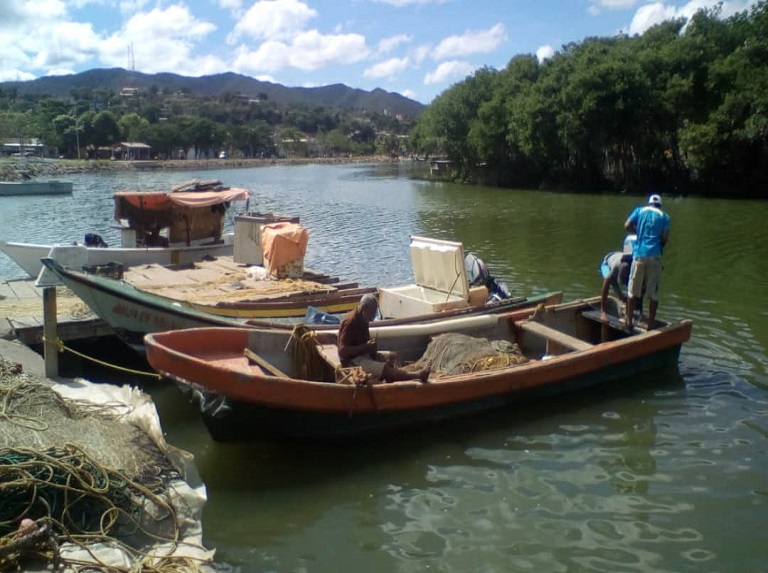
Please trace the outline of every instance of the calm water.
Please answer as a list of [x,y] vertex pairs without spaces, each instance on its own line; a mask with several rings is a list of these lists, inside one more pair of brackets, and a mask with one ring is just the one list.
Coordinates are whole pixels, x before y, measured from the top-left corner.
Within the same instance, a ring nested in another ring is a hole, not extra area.
[[[409,435],[360,443],[306,444],[265,440],[246,445],[214,445],[191,409],[172,388],[152,387],[169,441],[193,453],[210,495],[204,517],[207,545],[218,548],[218,558],[244,571],[377,572],[720,571],[767,571],[768,553],[764,530],[768,514],[768,203],[664,197],[672,223],[659,312],[662,318],[692,317],[694,336],[682,351],[679,368],[622,381],[621,386],[429,428]],[[458,240],[485,260],[492,273],[520,293],[562,289],[568,299],[595,295],[601,288],[596,266],[607,251],[622,247],[624,220],[638,199],[626,196],[576,195],[474,188],[410,181],[406,165],[278,167],[210,172],[103,174],[74,176],[75,196],[60,198],[0,198],[0,238],[27,242],[82,239],[84,232],[97,232],[117,244],[110,193],[116,189],[163,188],[195,177],[214,178],[253,190],[252,210],[299,214],[310,235],[306,264],[366,284],[391,285],[411,282],[408,235],[422,235]],[[0,254],[0,276],[18,276],[13,264]]]

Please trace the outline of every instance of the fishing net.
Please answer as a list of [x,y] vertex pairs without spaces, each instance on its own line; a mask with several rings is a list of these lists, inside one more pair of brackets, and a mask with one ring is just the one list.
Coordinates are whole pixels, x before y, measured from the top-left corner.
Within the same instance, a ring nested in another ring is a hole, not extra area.
[[64,399],[47,383],[25,374],[21,365],[10,363],[0,357],[0,530],[0,570],[30,570],[30,561],[49,563],[90,570],[123,572],[134,571],[200,571],[202,548],[185,542],[193,523],[189,516],[190,508],[180,496],[185,483],[169,458],[141,428],[124,421],[133,406]]
[[164,455],[147,435],[134,425],[119,423],[119,418],[127,412],[127,408],[121,411],[116,404],[99,405],[84,401],[65,400],[47,384],[38,381],[24,373],[12,372],[13,365],[0,358],[0,447],[23,444],[27,447],[42,451],[69,443],[77,443],[87,454],[97,457],[104,466],[119,468],[128,476],[157,475],[172,472],[173,468]]
[[408,368],[417,370],[430,362],[433,372],[438,376],[455,375],[481,371],[521,364],[528,360],[523,354],[518,345],[505,340],[491,340],[471,336],[459,333],[446,333],[434,337],[430,342],[425,352],[419,360]]

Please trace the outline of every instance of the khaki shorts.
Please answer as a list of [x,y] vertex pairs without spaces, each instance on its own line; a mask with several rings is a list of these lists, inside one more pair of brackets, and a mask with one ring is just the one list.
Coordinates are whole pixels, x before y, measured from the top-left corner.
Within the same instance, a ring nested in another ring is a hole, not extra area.
[[643,285],[645,285],[645,296],[654,301],[658,301],[661,278],[662,266],[662,257],[646,257],[644,258],[637,258],[633,260],[629,279],[628,290],[633,298],[640,298],[643,294]]
[[384,367],[388,363],[393,364],[396,359],[395,353],[384,351],[377,352],[377,358],[373,359],[366,355],[359,356],[351,360],[352,364],[360,367],[367,373],[381,380]]

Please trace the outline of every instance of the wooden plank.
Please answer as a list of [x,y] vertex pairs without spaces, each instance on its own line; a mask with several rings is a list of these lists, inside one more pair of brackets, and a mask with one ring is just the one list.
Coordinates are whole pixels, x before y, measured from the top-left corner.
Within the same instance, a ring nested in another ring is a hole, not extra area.
[[516,321],[515,326],[521,330],[541,336],[547,340],[550,340],[564,347],[574,350],[587,350],[594,347],[594,345],[538,322],[537,321]]
[[291,378],[276,367],[260,356],[251,350],[245,347],[244,351],[244,355],[251,361],[255,363],[270,374],[274,376],[289,378]]
[[336,344],[318,344],[317,347],[319,352],[328,363],[334,368],[341,368],[341,361],[338,353],[338,349]]
[[130,283],[137,287],[147,284],[152,285],[175,286],[180,285],[185,286],[194,285],[195,281],[189,279],[187,275],[182,271],[174,271],[158,265],[153,265],[144,268],[141,274],[144,280],[135,279],[131,277]]
[[8,286],[7,281],[3,281],[0,285],[0,300],[12,298],[16,298],[16,296],[12,289]]
[[13,281],[7,283],[10,288],[17,298],[34,298],[43,299],[40,290],[34,286],[34,279]]

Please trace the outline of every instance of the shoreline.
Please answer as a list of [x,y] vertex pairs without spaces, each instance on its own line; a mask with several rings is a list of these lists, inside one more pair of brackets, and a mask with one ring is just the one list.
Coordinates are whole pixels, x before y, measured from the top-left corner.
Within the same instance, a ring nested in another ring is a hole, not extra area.
[[197,159],[175,160],[149,160],[133,161],[84,159],[80,160],[28,158],[14,158],[0,159],[0,181],[21,181],[44,177],[56,177],[67,174],[106,171],[152,170],[205,170],[260,167],[275,165],[338,164],[383,162],[392,162],[392,158],[377,156],[362,156],[356,157],[262,159]]

